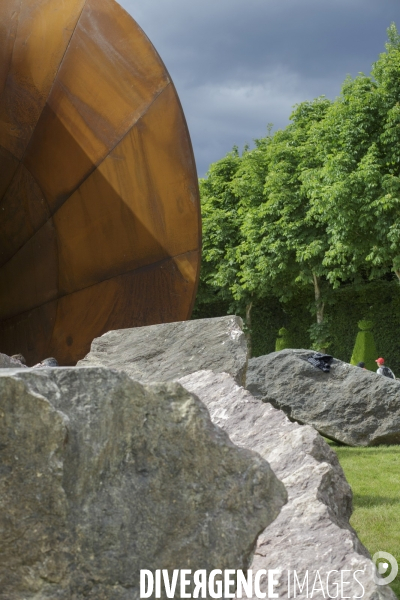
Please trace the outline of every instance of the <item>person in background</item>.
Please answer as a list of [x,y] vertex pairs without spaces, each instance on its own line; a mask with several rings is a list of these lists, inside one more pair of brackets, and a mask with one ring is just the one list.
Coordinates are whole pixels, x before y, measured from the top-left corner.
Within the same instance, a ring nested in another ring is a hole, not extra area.
[[384,364],[385,362],[384,358],[380,357],[374,361],[378,364],[377,374],[385,376],[390,378],[395,379],[395,376],[392,370]]
[[364,369],[365,371],[365,363],[363,361],[359,361],[361,362],[358,362],[356,366]]

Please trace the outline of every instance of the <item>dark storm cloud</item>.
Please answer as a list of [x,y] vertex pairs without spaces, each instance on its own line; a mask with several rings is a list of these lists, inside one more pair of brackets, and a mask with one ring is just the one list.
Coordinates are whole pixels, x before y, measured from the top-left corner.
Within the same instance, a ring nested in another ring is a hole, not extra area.
[[393,20],[400,26],[400,0],[123,0],[122,4],[145,31],[161,55],[173,79],[179,93],[191,133],[199,174],[204,175],[210,163],[225,155],[235,143],[241,146],[255,138],[265,135],[267,123],[272,122],[277,128],[286,126],[293,104],[324,94],[332,99],[340,93],[340,85],[348,73],[354,76],[361,71],[369,74],[372,63],[384,49],[387,28]]

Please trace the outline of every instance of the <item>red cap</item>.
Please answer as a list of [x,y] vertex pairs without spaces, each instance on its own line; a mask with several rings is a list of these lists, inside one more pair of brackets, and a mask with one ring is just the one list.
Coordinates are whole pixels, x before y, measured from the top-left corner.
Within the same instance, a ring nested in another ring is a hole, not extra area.
[[375,362],[379,364],[379,365],[384,364],[385,360],[384,359],[380,357],[381,358],[376,359]]

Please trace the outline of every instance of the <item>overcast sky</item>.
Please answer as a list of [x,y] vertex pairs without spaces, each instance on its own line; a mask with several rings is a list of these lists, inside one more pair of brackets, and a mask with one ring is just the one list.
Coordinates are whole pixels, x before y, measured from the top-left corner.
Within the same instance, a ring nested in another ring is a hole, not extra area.
[[204,176],[210,164],[226,155],[235,144],[241,148],[255,138],[266,135],[268,123],[273,123],[275,129],[286,127],[293,104],[323,95],[333,99],[340,93],[341,84],[348,73],[354,76],[360,71],[369,74],[372,64],[384,50],[387,28],[393,20],[400,30],[400,0],[119,0],[147,34],[164,61],[178,91],[189,127],[199,176]]

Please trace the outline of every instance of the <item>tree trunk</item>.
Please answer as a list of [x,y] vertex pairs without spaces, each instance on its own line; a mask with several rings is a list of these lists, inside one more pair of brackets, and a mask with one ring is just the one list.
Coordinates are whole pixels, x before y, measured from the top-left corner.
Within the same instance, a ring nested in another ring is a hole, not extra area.
[[248,358],[251,358],[252,345],[251,342],[251,311],[253,303],[254,302],[250,302],[250,303],[246,305],[246,312],[245,321],[247,332],[246,330],[246,335],[248,347]]
[[324,302],[321,301],[321,294],[320,290],[318,277],[316,276],[314,272],[313,273],[314,291],[315,297],[316,311],[317,323],[320,324],[323,322],[324,310]]
[[400,281],[400,270],[398,270],[394,269],[394,271],[399,281]]

